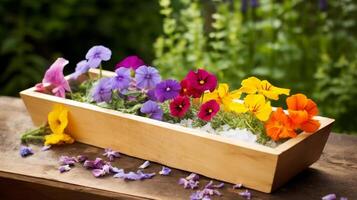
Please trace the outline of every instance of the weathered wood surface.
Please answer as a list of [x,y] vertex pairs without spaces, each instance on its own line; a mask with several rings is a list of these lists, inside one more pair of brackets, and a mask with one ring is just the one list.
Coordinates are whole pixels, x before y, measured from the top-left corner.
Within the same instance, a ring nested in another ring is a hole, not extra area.
[[[3,182],[10,179],[45,185],[49,188],[59,188],[71,191],[76,191],[118,199],[187,199],[193,191],[184,189],[177,184],[179,178],[186,176],[190,173],[174,169],[169,177],[157,176],[150,180],[131,182],[127,182],[109,177],[95,179],[90,172],[79,166],[73,168],[70,172],[62,174],[58,173],[58,159],[60,155],[74,156],[80,154],[85,154],[91,158],[100,157],[103,152],[102,149],[78,143],[72,145],[54,148],[45,152],[40,152],[38,146],[33,146],[36,154],[26,158],[21,158],[18,153],[20,145],[19,141],[20,133],[32,126],[31,121],[20,99],[4,97],[0,97],[0,177],[9,179],[0,179]],[[357,136],[331,134],[322,156],[319,161],[293,179],[273,194],[268,194],[252,191],[253,199],[320,199],[324,194],[335,193],[339,196],[344,196],[353,199],[357,198]],[[128,171],[135,171],[144,160],[124,156],[112,164]],[[218,199],[243,199],[237,194],[241,190],[233,190],[228,183],[221,191],[224,195]],[[162,166],[153,163],[145,172],[158,172]],[[0,199],[5,199],[5,187],[0,187]],[[200,185],[201,187],[210,180],[202,177]],[[0,186],[7,185],[1,182]]]

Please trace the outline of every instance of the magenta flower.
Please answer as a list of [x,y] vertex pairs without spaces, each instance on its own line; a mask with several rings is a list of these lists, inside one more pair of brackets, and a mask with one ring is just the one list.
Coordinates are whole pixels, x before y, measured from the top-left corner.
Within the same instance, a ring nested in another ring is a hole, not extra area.
[[112,53],[110,49],[101,45],[97,45],[99,46],[94,46],[90,49],[89,50],[86,55],[86,59],[88,60],[88,63],[91,68],[97,68],[101,63],[101,61],[106,61],[110,60]]
[[121,67],[127,68],[131,68],[131,69],[135,70],[139,67],[143,65],[145,65],[145,64],[141,58],[135,55],[130,55],[132,56],[129,56],[125,58],[118,63],[116,64],[115,68],[117,69]]
[[201,92],[199,93],[201,94],[207,90],[212,91],[210,92],[214,91],[217,85],[217,78],[212,74],[202,69],[198,69],[196,72],[191,70],[187,75],[185,79],[187,79],[189,87],[194,90],[197,91]]
[[112,81],[112,89],[117,89],[120,91],[124,91],[128,89],[130,85],[131,79],[130,70],[126,68],[119,68],[115,70],[116,76],[115,76],[111,79]]
[[135,74],[136,87],[142,89],[150,90],[151,89],[155,88],[157,83],[158,84],[161,80],[161,77],[158,71],[158,70],[153,67],[143,65],[136,69]]
[[51,92],[56,96],[64,98],[65,96],[65,91],[71,91],[71,90],[67,81],[64,77],[63,72],[64,66],[68,64],[67,60],[63,58],[58,58],[50,67],[46,72],[44,77],[42,81],[42,83],[36,85],[36,91],[46,91],[45,86],[50,84],[51,88]]
[[181,88],[180,84],[178,81],[168,79],[170,80],[165,80],[157,84],[155,90],[155,95],[158,101],[163,102],[174,98],[178,96],[180,92]]
[[198,115],[198,116],[201,120],[208,121],[209,121],[216,115],[220,108],[219,104],[214,100],[211,100],[201,105]]
[[92,88],[91,93],[93,100],[97,102],[97,103],[104,102],[110,102],[112,97],[112,90],[111,79],[109,78],[101,78],[98,83]]
[[75,72],[71,74],[71,79],[76,79],[81,75],[87,73],[90,68],[89,63],[88,64],[87,60],[83,60],[79,62],[78,62],[75,69]]
[[142,113],[147,114],[150,118],[158,120],[162,120],[163,112],[163,111],[157,103],[153,101],[149,100],[142,105],[142,106],[140,110]]

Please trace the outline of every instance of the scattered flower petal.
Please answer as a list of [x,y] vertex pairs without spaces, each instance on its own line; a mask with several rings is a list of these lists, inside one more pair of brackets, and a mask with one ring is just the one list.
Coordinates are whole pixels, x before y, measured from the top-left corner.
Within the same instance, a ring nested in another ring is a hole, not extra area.
[[102,169],[103,167],[106,163],[105,161],[100,158],[96,158],[95,160],[86,160],[83,164],[84,167],[88,169]]
[[151,179],[154,175],[155,177],[155,173],[143,173],[142,171],[138,170],[136,173],[134,172],[125,173],[124,170],[121,170],[112,177],[116,178],[120,178],[126,180],[131,180],[133,181],[138,180]]
[[198,188],[199,184],[199,175],[195,174],[196,173],[191,173],[190,175],[185,178],[180,178],[179,181],[179,185],[183,185],[186,190],[188,188],[193,189]]
[[20,149],[20,154],[22,157],[26,157],[30,155],[34,154],[34,152],[31,147],[23,146],[21,146]]
[[322,200],[336,200],[337,198],[335,194],[328,194],[324,196],[323,195]]
[[67,165],[71,166],[75,164],[77,162],[78,162],[77,158],[75,157],[64,156],[60,156],[59,161],[61,165]]
[[78,162],[82,163],[86,161],[88,158],[87,156],[83,155],[78,155],[77,158]]
[[50,149],[51,147],[51,145],[46,145],[42,147],[41,150],[42,151],[46,151]]
[[143,169],[147,168],[150,164],[150,162],[149,161],[145,161],[145,162],[137,168],[142,169]]
[[167,167],[163,166],[161,171],[158,173],[161,175],[166,176],[170,174],[171,173],[171,169]]
[[60,173],[63,173],[71,170],[71,167],[68,165],[63,165],[58,168],[58,169]]
[[244,185],[241,183],[239,183],[235,185],[234,184],[233,189],[238,189],[242,187]]
[[239,192],[239,195],[243,197],[244,197],[249,200],[250,198],[251,200],[251,193],[247,190],[246,190],[242,192]]
[[120,153],[116,151],[114,151],[111,149],[107,148],[106,150],[105,148],[105,153],[102,155],[108,157],[109,159],[109,161],[114,161],[115,158],[119,158],[120,157]]

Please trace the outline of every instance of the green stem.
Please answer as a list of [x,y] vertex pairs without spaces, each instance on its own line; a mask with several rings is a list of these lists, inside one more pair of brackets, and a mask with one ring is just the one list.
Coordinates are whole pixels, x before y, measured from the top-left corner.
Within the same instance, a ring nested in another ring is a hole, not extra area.
[[30,141],[40,142],[44,141],[44,136],[26,135],[28,136],[22,137],[21,138],[22,143],[26,143]]

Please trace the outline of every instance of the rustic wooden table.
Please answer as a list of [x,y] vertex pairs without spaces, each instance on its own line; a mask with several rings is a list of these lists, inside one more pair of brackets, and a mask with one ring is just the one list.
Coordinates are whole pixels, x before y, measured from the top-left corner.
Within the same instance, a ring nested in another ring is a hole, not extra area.
[[[33,126],[21,100],[17,98],[0,97],[0,199],[34,199],[38,200],[45,199],[64,199],[68,200],[75,199],[153,199],[188,199],[193,190],[184,189],[177,184],[180,177],[185,177],[190,173],[179,170],[173,170],[170,176],[157,176],[152,179],[141,181],[129,182],[119,179],[115,179],[110,176],[101,178],[94,178],[90,172],[79,166],[74,167],[71,171],[62,174],[58,173],[58,158],[62,155],[75,156],[81,154],[87,155],[92,159],[102,156],[103,149],[83,144],[77,143],[68,146],[56,147],[48,151],[40,151],[41,146],[32,146],[36,153],[28,158],[21,158],[19,154],[20,140],[20,133]],[[352,199],[357,199],[357,136],[331,134],[320,160],[303,172],[277,191],[271,194],[266,194],[252,190],[253,199],[318,199],[327,194],[332,193]],[[112,164],[129,171],[135,171],[143,161],[129,156],[123,156]],[[224,188],[220,190],[223,196],[212,199],[245,199],[238,195],[239,190],[233,190],[231,184],[226,184]],[[145,172],[158,172],[162,166],[158,164],[152,164]],[[203,177],[199,180],[202,188],[210,179]]]

